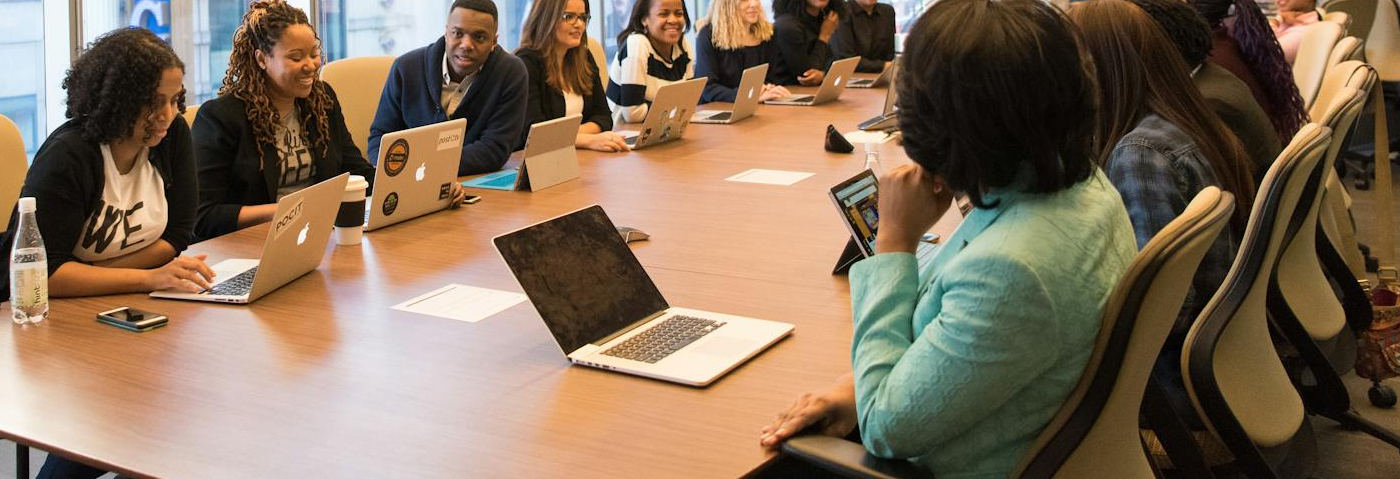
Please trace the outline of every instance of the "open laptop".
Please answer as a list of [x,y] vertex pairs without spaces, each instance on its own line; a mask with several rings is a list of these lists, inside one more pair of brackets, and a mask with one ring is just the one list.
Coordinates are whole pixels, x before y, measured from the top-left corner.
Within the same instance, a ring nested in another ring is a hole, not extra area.
[[674,307],[667,303],[600,206],[595,205],[494,238],[493,242],[563,351],[573,363],[696,386],[706,386],[792,332],[791,324]]
[[[892,79],[889,87],[886,91],[886,97],[881,114],[866,120],[858,124],[858,128],[865,131],[884,130],[898,127],[897,104],[898,95],[896,80]],[[892,65],[887,71],[898,68]]]
[[739,86],[736,90],[736,96],[732,110],[710,110],[696,112],[691,121],[696,123],[719,124],[732,124],[752,116],[756,109],[763,92],[763,88],[769,66],[764,64],[748,68],[744,71]]
[[201,293],[191,293],[171,291],[157,291],[150,293],[151,297],[242,304],[247,304],[316,269],[322,260],[349,177],[348,172],[285,196],[279,200],[259,259],[228,259],[213,265],[216,281],[209,290]]
[[859,57],[853,57],[834,62],[829,69],[816,95],[805,94],[799,95],[793,95],[786,97],[767,101],[766,104],[777,105],[813,106],[836,100],[844,90],[848,79],[852,76],[859,61]]
[[519,167],[489,174],[463,182],[463,186],[489,189],[538,191],[578,177],[580,172],[575,145],[575,138],[581,123],[581,114],[532,124],[527,137],[527,141]]
[[634,150],[680,138],[696,109],[707,78],[701,77],[693,79],[661,86],[649,108],[648,114],[639,131],[622,133],[628,146]]
[[848,88],[873,88],[882,87],[890,83],[894,74],[896,62],[886,62],[884,67],[880,74],[874,78],[860,78],[850,80],[847,85]]
[[450,187],[456,180],[467,119],[458,119],[400,131],[383,135],[374,182],[374,193],[369,203],[366,218],[366,231],[374,230],[448,208],[451,200]]
[[[831,188],[829,194],[851,236],[832,274],[843,274],[857,261],[874,255],[878,220],[878,180],[871,170],[867,169]],[[916,250],[916,259],[921,271],[931,262],[937,250],[937,235],[925,235]]]

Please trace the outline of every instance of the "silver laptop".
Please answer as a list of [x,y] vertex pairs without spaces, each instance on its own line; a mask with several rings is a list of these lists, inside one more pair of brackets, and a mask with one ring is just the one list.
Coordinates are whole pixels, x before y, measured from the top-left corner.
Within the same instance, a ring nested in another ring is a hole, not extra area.
[[707,78],[701,77],[690,80],[669,84],[659,88],[639,131],[624,135],[627,145],[635,150],[649,146],[666,142],[680,138],[695,111]]
[[[872,171],[867,169],[831,188],[829,194],[851,236],[847,248],[838,263],[834,274],[843,273],[854,261],[875,255],[875,241],[878,223],[878,181]],[[931,263],[938,248],[937,244],[938,236],[926,234],[916,248],[916,259],[921,271]]]
[[874,78],[860,78],[850,80],[847,84],[847,88],[873,88],[882,87],[888,84],[891,80],[894,73],[895,63],[887,61],[884,66],[880,74]]
[[766,101],[767,104],[776,105],[814,106],[836,100],[844,90],[848,79],[852,76],[859,61],[859,57],[853,57],[834,62],[829,69],[816,95],[792,95],[787,97]]
[[791,333],[795,326],[789,324],[669,306],[600,206],[595,205],[494,238],[495,245],[562,350],[573,363],[696,386],[707,385]]
[[160,298],[247,304],[316,269],[322,260],[349,176],[345,173],[288,195],[279,200],[259,259],[228,259],[213,265],[216,282],[204,293],[192,293],[169,291],[154,291],[149,296]]
[[[897,105],[898,94],[897,91],[897,79],[892,79],[889,87],[886,91],[886,97],[881,114],[861,122],[858,126],[861,130],[869,131],[890,129],[898,126]],[[894,70],[898,67],[891,65],[886,71]]]
[[463,186],[492,189],[538,191],[578,177],[580,172],[574,141],[581,122],[581,114],[532,124],[530,129],[519,167],[486,175],[463,182]]
[[427,214],[448,208],[451,200],[450,187],[456,180],[467,119],[458,119],[400,131],[383,135],[374,182],[374,193],[367,206],[365,231],[378,229]]
[[699,111],[692,117],[691,121],[696,123],[719,124],[732,124],[752,116],[756,109],[763,92],[763,88],[768,69],[767,63],[748,68],[744,71],[738,88],[732,110],[713,110]]

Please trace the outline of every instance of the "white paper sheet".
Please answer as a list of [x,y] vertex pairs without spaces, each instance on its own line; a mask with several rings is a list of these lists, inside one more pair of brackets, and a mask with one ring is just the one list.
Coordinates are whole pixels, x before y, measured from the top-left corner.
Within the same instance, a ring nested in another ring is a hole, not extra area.
[[806,172],[762,169],[751,169],[726,178],[726,181],[754,183],[786,186],[790,186],[796,183],[814,175],[814,173]]
[[858,130],[843,133],[843,135],[848,141],[854,145],[869,144],[880,144],[888,141],[894,138],[894,135],[886,133],[882,131],[865,131]]
[[491,316],[526,300],[525,294],[469,286],[460,284],[450,284],[443,287],[408,300],[392,307],[392,309],[470,322],[476,322]]

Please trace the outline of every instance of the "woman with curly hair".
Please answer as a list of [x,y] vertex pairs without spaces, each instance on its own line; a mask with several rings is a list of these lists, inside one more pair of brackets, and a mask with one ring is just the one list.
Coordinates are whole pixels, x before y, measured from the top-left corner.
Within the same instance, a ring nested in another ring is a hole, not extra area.
[[835,59],[830,42],[841,22],[841,15],[845,14],[844,0],[774,0],[774,40],[778,48],[779,55],[773,67],[777,70],[777,76],[783,84],[820,85],[824,79],[825,71]]
[[773,26],[765,17],[759,0],[716,0],[711,4],[708,14],[697,26],[695,76],[708,78],[700,103],[719,102],[733,103],[745,69],[765,64],[770,64],[760,100],[765,101],[791,95],[786,88],[778,85],[777,71],[771,65],[778,57],[776,44],[772,41]]
[[1253,0],[1192,0],[1193,7],[1202,15],[1213,30],[1213,46],[1210,53],[1211,60],[1228,70],[1249,86],[1256,100],[1268,114],[1281,141],[1286,144],[1308,119],[1301,97],[1294,82],[1292,71],[1267,19]]
[[[612,131],[613,121],[595,60],[588,48],[586,26],[591,18],[588,3],[583,0],[535,0],[524,23],[521,44],[514,54],[525,63],[528,74],[528,92],[527,121],[531,124],[574,115],[582,115],[582,123],[576,136],[575,147],[606,152],[616,152],[630,150],[623,137]],[[524,144],[525,138],[520,138],[520,145]]]
[[192,127],[199,166],[199,219],[196,231],[199,238],[210,238],[271,220],[278,198],[346,172],[372,180],[374,171],[353,142],[334,90],[317,76],[322,61],[319,40],[305,13],[281,0],[259,0],[252,3],[235,33],[228,68],[218,97],[203,104]]
[[[36,198],[38,225],[45,242],[49,273],[49,292],[54,296],[79,296],[145,292],[168,289],[196,292],[206,288],[214,274],[205,264],[203,255],[179,256],[192,241],[196,215],[197,182],[189,129],[180,113],[184,109],[183,65],[170,46],[145,29],[121,29],[101,35],[73,64],[61,86],[67,91],[65,122],[46,139],[26,176],[20,196]],[[103,471],[50,454],[38,478],[99,477]],[[15,213],[7,230],[13,232],[19,215]],[[12,238],[6,237],[2,243],[8,252]]]

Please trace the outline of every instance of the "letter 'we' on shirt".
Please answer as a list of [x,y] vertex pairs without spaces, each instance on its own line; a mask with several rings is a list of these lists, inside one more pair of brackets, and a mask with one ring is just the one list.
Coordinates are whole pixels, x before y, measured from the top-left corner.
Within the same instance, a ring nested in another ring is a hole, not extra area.
[[141,151],[132,169],[125,174],[119,174],[108,144],[100,146],[104,164],[104,182],[101,200],[91,209],[73,253],[81,262],[90,263],[118,258],[140,250],[156,242],[163,234],[168,222],[168,209],[164,191],[164,183],[159,172],[148,161],[148,148]]

